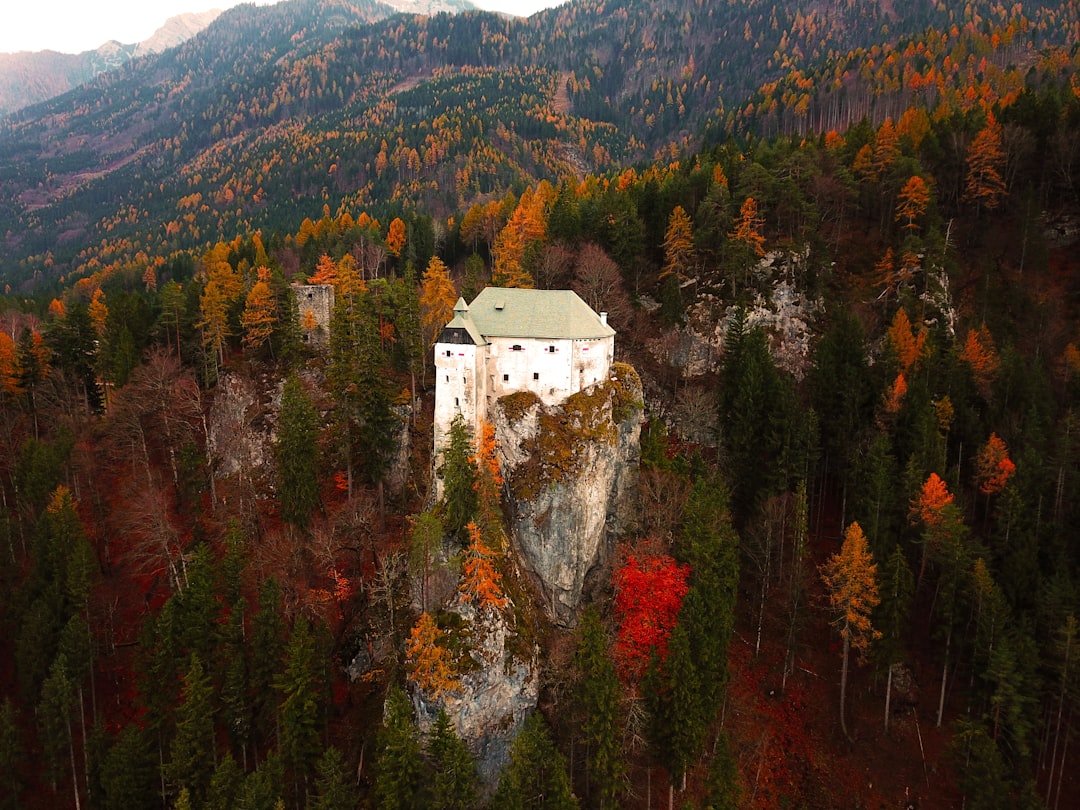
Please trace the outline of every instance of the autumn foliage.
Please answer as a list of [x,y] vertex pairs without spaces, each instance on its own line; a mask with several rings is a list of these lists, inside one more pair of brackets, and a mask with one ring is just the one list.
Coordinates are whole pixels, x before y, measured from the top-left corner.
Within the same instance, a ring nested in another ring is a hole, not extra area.
[[509,602],[502,591],[501,582],[502,577],[494,563],[495,553],[484,543],[480,530],[473,521],[466,526],[470,540],[462,566],[462,580],[459,586],[459,591],[466,602],[474,603],[481,609],[502,609]]
[[942,512],[946,506],[954,500],[953,494],[949,492],[947,485],[936,473],[931,473],[923,485],[918,496],[912,501],[910,514],[913,521],[919,521],[929,528],[935,527],[941,524],[943,520]]
[[996,433],[992,433],[987,442],[979,452],[976,463],[977,467],[977,480],[980,492],[987,495],[995,494],[1003,490],[1016,469],[1015,465],[1009,457],[1006,444]]
[[444,634],[430,614],[424,611],[410,632],[406,650],[407,663],[409,668],[409,680],[415,684],[424,692],[436,697],[460,688],[460,683],[454,676],[452,656],[446,647],[440,646],[439,642]]
[[666,658],[669,637],[677,622],[683,599],[688,591],[689,566],[677,563],[669,554],[637,555],[631,554],[625,563],[614,575],[616,617],[618,624],[618,632],[614,652],[620,675],[626,681],[636,681],[643,675],[653,649],[662,661]]

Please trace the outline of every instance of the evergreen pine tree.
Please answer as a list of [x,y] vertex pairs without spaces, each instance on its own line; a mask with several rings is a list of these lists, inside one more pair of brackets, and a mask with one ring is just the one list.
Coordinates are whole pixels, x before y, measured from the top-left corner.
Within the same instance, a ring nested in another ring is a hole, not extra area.
[[307,793],[307,787],[315,761],[320,753],[319,724],[322,712],[315,658],[315,645],[307,619],[302,616],[296,620],[286,649],[284,671],[275,679],[274,686],[281,696],[280,712],[281,718],[280,749],[283,763],[291,777],[295,804],[300,805]]
[[103,810],[128,810],[132,808],[152,807],[161,803],[157,780],[157,758],[152,736],[132,722],[123,728],[105,754],[100,769],[100,778]]
[[201,806],[205,798],[214,769],[215,753],[215,737],[212,698],[212,685],[197,654],[192,654],[189,667],[184,677],[181,693],[181,703],[176,710],[176,735],[170,747],[170,755],[166,770],[169,783],[177,793],[186,787],[195,806]]
[[620,712],[619,708],[621,692],[615,668],[608,651],[607,639],[596,610],[590,607],[583,616],[579,629],[575,665],[580,678],[576,691],[576,702],[584,720],[581,729],[585,744],[587,768],[586,787],[592,806],[603,810],[617,807],[626,767],[622,756]]
[[305,528],[319,499],[318,478],[319,461],[316,445],[319,431],[318,416],[298,377],[294,373],[286,380],[282,395],[280,420],[275,452],[279,477],[279,495],[282,519],[300,528]]
[[467,810],[475,806],[479,797],[479,786],[475,760],[462,740],[457,736],[445,710],[440,709],[427,746],[427,753],[431,765],[430,796],[428,807],[432,810]]
[[315,797],[309,800],[308,806],[314,810],[353,810],[358,804],[356,793],[349,781],[345,760],[340,751],[334,746],[327,747],[316,764]]
[[412,707],[404,692],[394,685],[387,696],[383,725],[379,735],[379,753],[376,765],[375,798],[378,810],[411,810],[419,804],[423,771],[417,728],[413,719]]
[[544,719],[537,711],[526,719],[511,748],[510,760],[502,774],[491,806],[506,810],[575,810],[579,805],[572,792],[565,760],[555,747]]

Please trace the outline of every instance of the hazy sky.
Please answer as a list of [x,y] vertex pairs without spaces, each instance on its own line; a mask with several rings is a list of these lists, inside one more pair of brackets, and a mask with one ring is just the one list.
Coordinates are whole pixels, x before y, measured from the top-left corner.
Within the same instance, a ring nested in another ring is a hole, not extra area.
[[[169,17],[186,12],[198,12],[216,8],[224,9],[239,4],[240,0],[82,0],[19,0],[7,4],[0,16],[0,52],[35,51],[48,49],[69,53],[77,53],[96,48],[111,38],[127,44],[148,39]],[[540,9],[558,5],[566,0],[471,0],[478,7],[527,16]],[[270,4],[276,0],[254,0],[259,5]]]

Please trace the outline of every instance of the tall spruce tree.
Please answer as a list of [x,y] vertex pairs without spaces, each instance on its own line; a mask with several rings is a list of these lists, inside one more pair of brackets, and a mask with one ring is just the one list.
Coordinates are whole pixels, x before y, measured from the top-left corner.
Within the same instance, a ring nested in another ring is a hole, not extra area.
[[615,668],[608,650],[607,638],[595,608],[590,607],[583,616],[578,633],[578,645],[575,656],[575,667],[579,675],[575,698],[579,711],[584,718],[581,729],[585,744],[586,772],[585,784],[590,806],[604,810],[617,807],[626,768],[622,755],[620,705],[621,691]]
[[572,792],[565,760],[555,747],[544,719],[537,711],[526,719],[511,748],[510,761],[501,775],[492,806],[505,810],[576,810],[579,805]]
[[214,770],[215,754],[215,737],[212,684],[198,655],[192,654],[187,672],[184,676],[181,694],[181,703],[176,710],[176,735],[170,747],[170,757],[166,769],[168,780],[176,794],[186,788],[194,805],[200,806],[205,799]]
[[319,463],[317,449],[319,426],[317,413],[300,380],[295,374],[291,374],[284,384],[278,435],[274,450],[277,463],[279,480],[279,496],[282,518],[300,528],[305,528],[319,499],[318,478]]
[[295,621],[285,653],[284,670],[274,681],[274,687],[280,695],[280,708],[281,726],[279,744],[282,759],[292,784],[294,805],[299,807],[306,795],[314,764],[321,751],[319,728],[323,710],[316,659],[315,644],[307,618],[301,616]]
[[376,779],[374,789],[376,807],[380,810],[411,810],[419,805],[422,784],[423,772],[418,731],[413,718],[412,707],[405,693],[395,685],[390,690],[386,700],[383,727],[378,736],[379,750],[376,766]]
[[429,810],[468,810],[476,805],[479,797],[479,785],[475,760],[465,744],[457,735],[445,710],[440,709],[427,746],[427,753],[431,768],[428,803]]

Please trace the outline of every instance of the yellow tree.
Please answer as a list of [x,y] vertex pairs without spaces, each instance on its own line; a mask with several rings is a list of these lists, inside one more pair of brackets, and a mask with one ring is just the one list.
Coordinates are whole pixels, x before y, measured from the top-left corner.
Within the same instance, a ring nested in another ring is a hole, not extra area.
[[764,247],[765,239],[762,233],[764,221],[759,214],[757,201],[752,197],[747,197],[741,207],[739,217],[733,230],[728,235],[736,244],[737,252],[742,260],[745,284],[745,275],[749,270],[750,265],[757,259],[765,255]]
[[930,188],[924,179],[918,175],[913,175],[905,184],[898,194],[895,221],[900,222],[905,222],[904,228],[913,231],[917,226],[914,221],[925,214],[930,200]]
[[871,625],[871,613],[879,603],[877,569],[864,534],[857,521],[848,527],[839,553],[832,555],[820,571],[828,593],[833,625],[838,628],[843,642],[840,705],[841,730],[849,737],[845,714],[845,700],[851,648],[863,654],[873,641],[882,635]]
[[200,299],[200,319],[195,326],[201,330],[203,346],[214,354],[219,365],[224,363],[225,346],[230,333],[228,314],[230,304],[221,285],[211,282],[206,285]]
[[257,280],[247,295],[244,311],[241,316],[241,325],[244,331],[242,342],[246,349],[253,350],[258,349],[269,342],[278,319],[276,297],[270,285],[271,271],[266,267],[259,267],[257,271]]
[[670,216],[664,240],[665,259],[660,278],[663,279],[673,275],[681,281],[686,280],[689,276],[695,260],[692,224],[689,216],[682,206],[675,206]]
[[458,296],[445,265],[437,256],[433,256],[423,275],[419,300],[421,324],[427,347],[434,343],[443,327],[452,319],[454,306]]
[[492,282],[494,286],[525,288],[534,288],[533,279],[523,265],[525,246],[521,230],[508,223],[499,233],[492,250],[494,264],[492,272]]
[[926,355],[926,329],[920,329],[918,335],[915,334],[908,315],[904,307],[900,307],[897,311],[887,334],[889,344],[893,351],[902,372],[907,373],[917,361]]
[[91,301],[88,307],[88,313],[95,330],[99,338],[104,336],[106,328],[109,311],[105,301],[105,294],[99,287],[94,293]]
[[968,173],[965,188],[964,198],[990,210],[997,207],[1006,190],[1005,184],[1002,174],[1005,164],[1005,152],[1003,147],[1001,126],[990,111],[985,127],[974,138],[967,152]]
[[421,690],[436,697],[459,688],[461,683],[454,677],[452,656],[449,650],[438,643],[444,634],[429,613],[423,612],[410,633],[406,653],[409,670],[408,679],[416,684]]
[[399,218],[395,218],[390,223],[386,241],[387,250],[395,257],[399,257],[402,250],[405,246],[406,242],[406,227],[404,222]]

